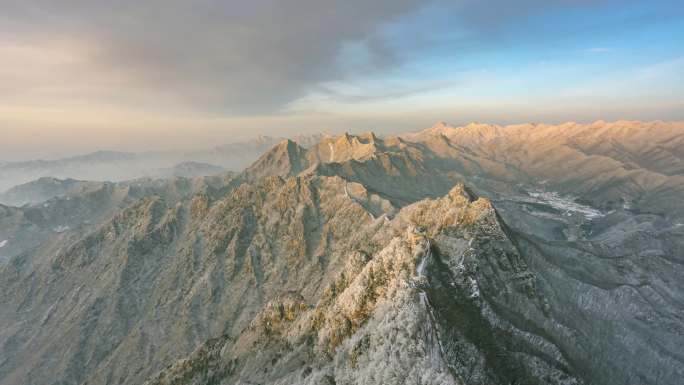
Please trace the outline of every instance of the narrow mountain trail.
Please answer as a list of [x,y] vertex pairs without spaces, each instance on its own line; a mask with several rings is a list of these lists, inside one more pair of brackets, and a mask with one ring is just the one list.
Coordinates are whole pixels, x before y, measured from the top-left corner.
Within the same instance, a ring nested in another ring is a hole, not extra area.
[[[347,186],[347,182],[345,182],[344,185],[344,192],[346,197],[355,203],[365,208],[365,206],[355,198],[349,194],[349,192]],[[368,210],[365,210],[368,214],[372,220],[375,220],[376,218],[374,214]]]

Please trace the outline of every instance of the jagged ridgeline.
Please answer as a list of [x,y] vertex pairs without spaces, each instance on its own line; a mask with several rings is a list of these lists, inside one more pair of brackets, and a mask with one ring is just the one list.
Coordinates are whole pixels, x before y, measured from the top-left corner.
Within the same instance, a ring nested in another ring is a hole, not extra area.
[[[277,144],[241,173],[195,178],[147,179],[116,183],[71,181],[48,201],[19,207],[0,206],[0,253],[10,258],[0,268],[0,384],[624,384],[628,383],[677,384],[684,375],[684,311],[683,208],[671,202],[684,197],[684,153],[667,143],[684,143],[681,126],[619,122],[615,124],[501,127],[482,125],[456,128],[442,125],[414,134],[383,138],[370,134],[327,137],[305,148],[290,140]],[[658,145],[636,146],[644,129]],[[40,197],[54,190],[42,188]]]
[[[374,220],[369,214],[360,220],[350,217],[349,227],[363,241],[338,258],[320,293],[308,298],[295,291],[276,296],[262,308],[248,326],[236,336],[210,340],[189,356],[163,371],[147,384],[202,383],[236,383],[313,384],[360,383],[371,384],[402,383],[457,384],[464,380],[470,383],[509,383],[514,380],[530,383],[578,383],[561,354],[546,341],[534,339],[492,313],[483,296],[497,305],[505,305],[507,297],[521,297],[524,304],[510,311],[543,314],[545,305],[536,291],[532,274],[505,234],[489,201],[485,199],[475,200],[458,185],[443,198],[418,202],[404,208],[391,220],[386,214]],[[517,354],[509,350],[514,344],[530,352]]]

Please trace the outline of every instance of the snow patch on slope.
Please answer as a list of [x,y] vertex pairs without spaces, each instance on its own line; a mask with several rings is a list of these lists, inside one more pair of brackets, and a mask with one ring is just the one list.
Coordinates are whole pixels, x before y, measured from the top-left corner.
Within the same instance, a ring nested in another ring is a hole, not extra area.
[[604,216],[604,214],[600,211],[589,206],[575,202],[574,198],[569,196],[561,196],[558,192],[550,191],[537,191],[533,192],[528,192],[528,195],[533,199],[527,200],[533,203],[539,203],[546,204],[564,213],[565,215],[569,216],[575,213],[579,214],[590,220]]
[[57,233],[62,233],[70,230],[70,227],[66,225],[60,225],[53,228],[53,231]]

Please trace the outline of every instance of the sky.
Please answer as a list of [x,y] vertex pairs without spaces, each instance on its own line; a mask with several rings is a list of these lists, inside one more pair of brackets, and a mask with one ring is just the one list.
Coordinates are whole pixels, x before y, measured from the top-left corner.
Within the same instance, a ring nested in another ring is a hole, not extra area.
[[0,0],[0,160],[51,158],[99,150],[135,151],[205,147],[248,139],[257,135],[287,136],[301,133],[374,131],[384,133],[420,130],[439,120],[461,125],[473,121],[503,124],[513,123],[612,120],[684,120],[684,8],[680,1],[588,0],[504,0],[482,1],[458,0],[250,0],[194,0]]

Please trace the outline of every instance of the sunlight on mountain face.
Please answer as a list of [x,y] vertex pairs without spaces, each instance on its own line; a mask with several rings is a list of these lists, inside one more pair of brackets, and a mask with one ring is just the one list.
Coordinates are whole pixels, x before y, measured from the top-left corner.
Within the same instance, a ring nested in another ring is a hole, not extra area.
[[684,156],[684,20],[679,2],[665,0],[584,2],[395,0],[210,2],[97,0],[74,4],[28,0],[6,0],[0,13],[0,268],[0,385],[88,384],[205,385],[259,384],[264,385],[504,385],[679,384],[684,376]]

